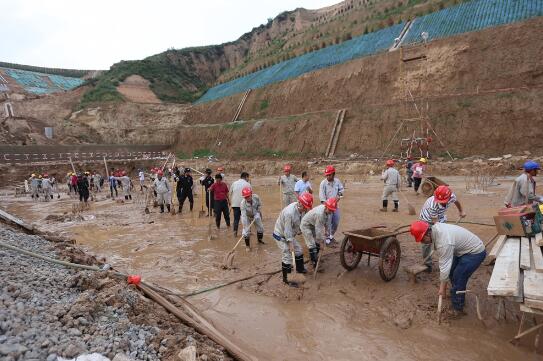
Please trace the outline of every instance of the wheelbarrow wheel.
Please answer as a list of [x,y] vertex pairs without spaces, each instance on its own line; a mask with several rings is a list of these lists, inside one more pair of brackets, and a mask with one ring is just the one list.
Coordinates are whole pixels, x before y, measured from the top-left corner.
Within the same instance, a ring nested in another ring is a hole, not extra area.
[[357,267],[362,257],[362,253],[354,251],[354,247],[349,238],[349,236],[345,236],[341,244],[340,251],[340,261],[342,265],[346,270],[351,271]]
[[436,188],[437,188],[435,184],[432,182],[428,180],[425,180],[421,186],[421,191],[424,195],[428,197],[432,196]]
[[398,241],[395,237],[388,237],[382,245],[380,250],[379,267],[379,272],[382,279],[386,282],[392,280],[395,276],[399,267],[401,254],[401,250],[400,245]]

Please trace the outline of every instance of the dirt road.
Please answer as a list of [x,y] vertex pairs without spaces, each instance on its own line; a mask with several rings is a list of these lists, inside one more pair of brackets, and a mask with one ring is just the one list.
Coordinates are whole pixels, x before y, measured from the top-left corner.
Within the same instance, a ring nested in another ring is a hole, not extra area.
[[[369,267],[365,256],[356,270],[346,273],[339,263],[338,249],[329,248],[325,251],[323,266],[325,272],[319,275],[317,281],[309,280],[303,289],[291,289],[282,285],[279,274],[260,277],[189,298],[214,322],[229,333],[234,340],[264,360],[375,360],[432,360],[443,358],[450,360],[526,360],[532,358],[533,343],[530,339],[519,347],[514,347],[506,341],[514,335],[517,322],[514,315],[519,305],[508,303],[508,321],[495,321],[496,302],[485,295],[491,267],[482,266],[476,273],[468,286],[481,297],[484,325],[475,318],[474,299],[467,299],[468,316],[454,321],[447,316],[440,327],[435,321],[438,278],[437,272],[422,275],[418,284],[412,284],[401,269],[405,266],[421,262],[420,249],[410,237],[403,235],[399,238],[402,249],[401,265],[396,278],[388,283],[382,282],[377,269],[377,259],[371,259]],[[265,246],[256,247],[248,254],[240,247],[235,259],[236,270],[222,270],[220,266],[225,253],[237,239],[225,229],[213,233],[215,239],[208,241],[208,218],[198,218],[200,199],[195,198],[195,211],[190,214],[186,203],[183,215],[159,214],[157,207],[148,215],[144,214],[139,194],[132,203],[120,204],[105,199],[105,192],[83,215],[83,220],[60,220],[70,215],[72,200],[66,196],[52,203],[33,202],[28,198],[1,197],[1,204],[13,213],[37,224],[40,228],[73,236],[79,245],[124,271],[141,274],[144,279],[184,293],[188,293],[259,272],[280,270],[279,250],[270,236],[279,208],[278,188],[273,177],[255,178],[251,182],[264,203]],[[342,216],[340,230],[356,229],[375,224],[384,224],[391,228],[408,223],[417,217],[407,215],[407,205],[401,204],[401,213],[379,213],[382,184],[375,176],[364,182],[356,182],[351,176],[347,183],[346,196],[341,203]],[[469,221],[490,223],[511,181],[502,179],[485,194],[471,194],[466,191],[463,177],[446,177],[466,209]],[[467,226],[485,241],[495,233],[493,227]],[[419,210],[426,197],[415,195],[411,189],[405,189],[409,199]],[[52,221],[44,220],[48,214],[58,214],[60,219]],[[456,221],[457,209],[450,209],[449,218]],[[321,179],[313,179],[315,189]],[[236,177],[227,175],[230,182]]]

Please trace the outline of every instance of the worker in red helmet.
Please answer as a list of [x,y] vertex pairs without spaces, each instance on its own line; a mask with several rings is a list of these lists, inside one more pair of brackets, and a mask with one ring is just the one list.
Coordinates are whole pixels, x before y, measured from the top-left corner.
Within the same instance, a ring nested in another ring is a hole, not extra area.
[[[324,172],[325,178],[320,184],[319,191],[319,198],[322,205],[329,199],[334,198],[338,200],[344,195],[344,187],[342,183],[335,175],[336,171],[333,166],[330,165],[326,167]],[[334,235],[338,228],[340,219],[340,212],[338,206],[330,218],[328,228],[328,235],[325,241],[326,245],[331,245],[334,240]]]
[[320,250],[320,243],[325,241],[327,234],[328,226],[331,216],[337,209],[337,204],[338,202],[336,198],[329,198],[326,202],[308,211],[302,218],[300,228],[309,251],[310,259],[315,270],[318,258],[318,254]]
[[282,191],[282,208],[288,206],[289,204],[297,202],[297,197],[295,191],[295,186],[299,178],[291,174],[292,167],[290,164],[286,164],[283,168],[284,174],[279,178],[278,183],[281,187]]
[[298,284],[289,283],[286,275],[292,271],[292,258],[291,253],[294,252],[295,256],[295,265],[297,273],[305,273],[307,272],[304,266],[303,254],[300,244],[296,239],[296,235],[300,233],[300,224],[303,215],[313,207],[313,196],[306,192],[299,197],[297,202],[289,204],[281,211],[279,216],[276,221],[274,229],[273,236],[282,253],[282,269],[283,283],[296,287]]
[[167,179],[164,175],[162,170],[157,170],[156,175],[157,176],[153,183],[153,189],[156,193],[156,200],[160,207],[160,213],[164,213],[164,205],[165,203],[169,214],[171,210],[170,205],[170,200],[171,188]]
[[382,173],[381,178],[384,182],[384,188],[382,196],[382,208],[379,210],[382,212],[387,212],[388,198],[391,197],[394,203],[394,207],[393,212],[398,212],[399,204],[398,192],[400,191],[401,178],[399,173],[394,167],[395,161],[391,159],[386,161],[386,169]]
[[[466,215],[461,204],[458,200],[456,196],[448,186],[443,185],[437,187],[433,195],[426,200],[421,210],[419,217],[420,220],[429,223],[427,224],[444,223],[447,221],[446,212],[453,203],[458,209],[460,218],[464,218]],[[431,249],[428,245],[422,244],[422,256],[427,267],[427,272],[432,272],[432,260],[430,256]]]
[[470,277],[473,273],[480,265],[486,257],[486,253],[484,245],[480,238],[471,232],[459,226],[442,223],[430,224],[420,220],[412,223],[410,229],[411,233],[417,242],[428,245],[431,249],[435,250],[439,257],[440,280],[439,295],[444,296],[446,291],[447,280],[451,281],[450,297],[453,308],[459,316],[465,313],[463,311],[465,300],[465,294],[457,294],[457,291],[465,291]]
[[250,238],[251,233],[250,230],[250,225],[253,220],[257,231],[257,238],[258,244],[266,244],[263,240],[264,230],[262,219],[262,204],[259,196],[253,193],[251,186],[247,186],[242,189],[241,195],[243,199],[240,204],[241,217],[241,221],[243,228],[242,233],[246,246],[247,251],[251,251]]
[[115,176],[115,180],[121,183],[124,195],[125,201],[132,200],[131,192],[132,190],[132,186],[133,186],[130,178],[127,174],[126,171],[123,170],[119,172],[119,176]]

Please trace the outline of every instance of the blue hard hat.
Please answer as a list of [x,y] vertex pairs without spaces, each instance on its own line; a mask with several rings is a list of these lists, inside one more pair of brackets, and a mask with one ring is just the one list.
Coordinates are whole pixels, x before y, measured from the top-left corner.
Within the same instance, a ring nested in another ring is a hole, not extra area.
[[541,169],[539,163],[535,162],[536,161],[529,160],[524,163],[523,167],[525,171],[539,170]]

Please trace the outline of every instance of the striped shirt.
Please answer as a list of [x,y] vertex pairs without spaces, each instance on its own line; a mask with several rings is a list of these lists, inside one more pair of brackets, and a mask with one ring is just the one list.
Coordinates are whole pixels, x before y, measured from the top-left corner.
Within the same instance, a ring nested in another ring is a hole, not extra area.
[[458,201],[456,196],[453,192],[449,201],[445,204],[441,204],[435,201],[434,196],[429,197],[424,204],[419,215],[419,219],[428,223],[434,223],[433,219],[437,219],[438,223],[444,223],[447,221],[446,212],[450,205]]

